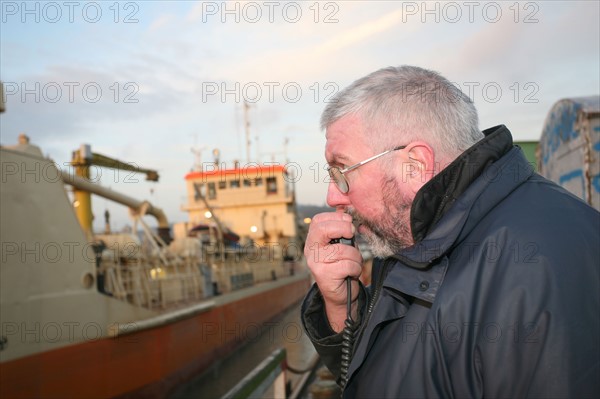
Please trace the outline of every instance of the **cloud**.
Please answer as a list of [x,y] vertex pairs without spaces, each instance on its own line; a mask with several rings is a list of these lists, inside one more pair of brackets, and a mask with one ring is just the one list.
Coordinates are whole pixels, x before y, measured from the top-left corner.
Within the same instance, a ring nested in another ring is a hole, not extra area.
[[[206,22],[202,27],[210,30],[212,37],[219,38],[218,43],[229,43],[217,49],[213,57],[203,61],[203,65],[215,73],[215,79],[237,81],[249,81],[308,82],[324,76],[331,76],[330,72],[337,69],[336,76],[347,73],[345,69],[339,70],[339,62],[340,58],[349,60],[353,67],[365,63],[360,48],[368,48],[370,42],[392,37],[396,40],[408,37],[417,30],[421,28],[418,24],[402,23],[402,10],[390,3],[378,3],[381,9],[375,9],[368,3],[360,3],[349,2],[339,4],[335,14],[329,9],[321,8],[317,19],[314,9],[304,2],[302,18],[296,23],[287,22],[277,13],[273,23],[266,22],[266,16],[257,24],[249,23],[242,18],[239,23],[222,23],[220,14],[208,17],[204,15]],[[196,21],[202,17],[202,5],[196,5],[187,18]],[[402,35],[392,36],[389,32],[401,24],[403,25]],[[327,15],[332,15],[337,19],[338,23],[323,23]],[[227,16],[231,21],[233,16]]]
[[[364,41],[374,37],[374,36],[385,32],[393,28],[402,22],[402,10],[398,10],[380,17],[366,22],[356,27],[349,28],[339,33],[316,48],[316,53],[326,54],[338,52]],[[406,35],[409,32],[405,31]]]
[[[521,14],[515,14],[515,9],[505,6],[503,16],[497,23],[484,23],[474,24],[465,39],[458,42],[444,54],[449,69],[459,71],[468,71],[472,76],[474,72],[481,75],[494,73],[516,79],[521,78],[524,72],[535,75],[551,68],[555,65],[567,63],[573,58],[584,59],[598,64],[599,39],[600,35],[598,18],[599,6],[597,2],[544,2],[537,5],[535,9],[520,10]],[[525,23],[528,19],[533,23]]]
[[161,28],[166,27],[166,26],[171,24],[175,19],[175,15],[171,14],[164,14],[162,15],[161,15],[150,24],[149,28],[148,28],[150,32],[155,32],[161,30]]

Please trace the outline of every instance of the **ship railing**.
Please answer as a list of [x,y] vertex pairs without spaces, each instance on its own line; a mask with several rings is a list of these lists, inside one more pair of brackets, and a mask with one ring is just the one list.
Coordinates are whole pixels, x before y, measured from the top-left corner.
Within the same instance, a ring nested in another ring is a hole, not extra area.
[[295,262],[287,262],[280,259],[273,259],[268,253],[259,253],[254,258],[231,256],[222,261],[212,263],[212,273],[214,280],[217,284],[220,292],[226,293],[252,285],[275,280],[294,274]]
[[165,308],[178,303],[184,303],[194,300],[198,300],[207,296],[203,287],[204,280],[194,259],[173,257],[142,256],[133,259],[122,256],[118,252],[102,261],[101,269],[104,273],[104,286],[101,291],[118,299],[130,302],[136,305],[151,308]]
[[145,239],[141,245],[138,241],[135,251],[131,249],[132,241],[124,245],[112,245],[102,253],[100,270],[104,272],[104,285],[100,291],[136,305],[148,308],[166,308],[196,301],[217,294],[229,292],[294,274],[294,263],[284,261],[282,257],[267,248],[253,249],[229,249],[223,256],[221,251],[210,251],[210,248],[203,246],[196,248],[180,246],[178,250],[171,249],[164,242],[159,246],[160,238],[155,236],[143,222]]
[[[297,370],[287,364],[287,353],[285,348],[278,348],[267,357],[221,398],[222,399],[272,398],[279,398],[296,399],[307,390],[308,385],[312,378],[319,362],[319,357],[315,354],[310,361],[308,366],[303,370]],[[298,376],[293,387],[291,381],[287,376],[287,372],[296,373]]]

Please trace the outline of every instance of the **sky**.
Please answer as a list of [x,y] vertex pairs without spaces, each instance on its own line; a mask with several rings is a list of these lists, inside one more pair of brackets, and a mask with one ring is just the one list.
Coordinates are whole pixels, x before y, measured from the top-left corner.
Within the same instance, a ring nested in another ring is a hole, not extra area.
[[[15,145],[19,133],[25,133],[60,167],[68,168],[71,152],[86,143],[93,151],[160,172],[159,183],[146,182],[144,176],[93,168],[93,179],[108,187],[162,208],[171,222],[187,221],[187,214],[180,209],[187,202],[184,176],[199,162],[211,162],[213,149],[219,149],[221,161],[293,163],[296,176],[297,201],[301,204],[324,205],[326,192],[324,152],[325,138],[319,127],[320,114],[332,96],[356,79],[385,66],[416,65],[440,72],[473,99],[479,113],[481,130],[503,123],[510,128],[516,141],[538,141],[548,110],[561,98],[600,94],[600,10],[598,1],[450,1],[199,1],[56,1],[1,1],[0,48],[0,79],[4,83],[6,110],[0,117],[1,145]],[[113,230],[131,223],[126,209],[105,199],[94,197],[95,228],[102,228],[104,209],[111,211]],[[248,102],[250,146],[245,146],[244,99]]]

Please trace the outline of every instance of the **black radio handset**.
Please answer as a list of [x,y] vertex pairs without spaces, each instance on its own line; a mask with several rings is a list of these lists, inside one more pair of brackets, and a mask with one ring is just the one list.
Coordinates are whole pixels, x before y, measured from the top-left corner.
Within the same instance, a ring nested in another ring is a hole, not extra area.
[[[347,382],[350,363],[351,361],[357,326],[352,317],[352,299],[351,288],[352,278],[348,275],[345,280],[346,281],[347,295],[347,317],[344,323],[344,328],[342,334],[342,347],[340,383],[343,390]],[[334,244],[341,243],[346,245],[355,246],[354,237],[350,239],[342,238],[330,240],[330,244]]]

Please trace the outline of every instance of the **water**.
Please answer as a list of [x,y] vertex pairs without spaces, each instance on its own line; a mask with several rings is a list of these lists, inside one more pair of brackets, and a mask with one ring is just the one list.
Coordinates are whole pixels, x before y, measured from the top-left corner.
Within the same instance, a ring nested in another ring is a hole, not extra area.
[[[300,320],[300,303],[286,311],[276,319],[266,324],[262,330],[261,334],[226,358],[212,365],[210,369],[173,393],[169,399],[200,398],[219,398],[226,393],[262,361],[278,348],[285,347],[287,351],[287,361],[290,366],[299,369],[304,369],[309,363],[311,358],[316,352],[302,328]],[[292,378],[292,385],[296,380],[296,376],[288,371],[288,379]]]

